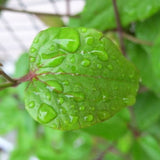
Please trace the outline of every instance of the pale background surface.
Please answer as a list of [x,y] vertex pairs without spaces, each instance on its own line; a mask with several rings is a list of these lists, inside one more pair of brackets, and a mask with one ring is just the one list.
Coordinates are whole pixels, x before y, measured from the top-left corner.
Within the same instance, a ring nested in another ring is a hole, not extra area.
[[[35,16],[28,15],[23,13],[10,12],[6,11],[2,11],[0,18],[0,62],[4,65],[3,69],[9,74],[12,74],[14,71],[14,64],[18,58],[23,52],[28,51],[30,45],[31,45],[32,41],[35,36],[39,31],[47,28],[48,27]],[[6,6],[11,8],[18,9],[25,9],[25,10],[41,12],[54,13],[64,14],[67,12],[66,5],[66,1],[64,0],[8,0],[8,2]],[[1,136],[0,139],[0,152],[0,160],[9,160],[9,154],[13,149],[15,145],[16,131],[13,131],[7,135]],[[75,14],[80,12],[83,8],[85,1],[86,0],[70,0],[70,6],[71,14]],[[30,160],[39,160],[35,157],[31,157]],[[63,18],[64,22],[67,22],[67,18],[65,17]]]

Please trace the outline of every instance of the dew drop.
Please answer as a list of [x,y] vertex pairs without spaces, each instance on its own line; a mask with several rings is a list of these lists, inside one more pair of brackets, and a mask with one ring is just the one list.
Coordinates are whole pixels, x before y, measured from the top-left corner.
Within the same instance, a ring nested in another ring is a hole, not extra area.
[[33,101],[31,101],[28,106],[28,108],[34,108],[35,106],[35,102]]
[[63,56],[58,56],[60,57],[56,57],[54,58],[46,64],[45,65],[44,67],[57,67],[58,66],[64,61],[65,57]]
[[37,51],[36,48],[32,47],[31,49],[31,53],[33,53]]
[[38,112],[38,117],[37,117],[39,121],[43,123],[47,123],[56,118],[57,117],[57,113],[56,112],[53,108],[53,107],[47,104],[44,103],[39,107]]
[[86,37],[86,42],[88,45],[92,45],[94,41],[94,38],[90,36]]
[[102,65],[101,64],[97,64],[97,68],[100,69],[102,68]]
[[59,105],[60,104],[63,104],[64,102],[64,100],[61,96],[58,100]]
[[34,40],[34,43],[38,43],[39,41],[38,37],[37,39],[36,37]]
[[81,111],[84,111],[85,109],[85,105],[84,107],[83,105],[79,107],[80,112]]
[[50,80],[46,82],[48,84],[49,88],[58,93],[62,93],[63,92],[63,88],[61,84],[56,81],[52,80]]
[[78,120],[79,119],[78,116],[74,116],[70,115],[69,117],[70,121],[71,124],[75,124]]
[[33,62],[35,62],[36,58],[34,57],[30,57],[30,61]]
[[98,56],[98,58],[102,61],[107,61],[108,59],[108,55],[105,51],[99,50],[94,50],[90,53],[94,53],[93,54]]
[[113,70],[113,66],[110,64],[108,65],[107,66],[109,70]]
[[71,63],[75,63],[75,57],[71,57],[70,61]]
[[81,66],[82,65],[86,67],[87,67],[91,64],[90,60],[86,59],[85,59],[81,62]]
[[94,118],[93,115],[90,114],[90,115],[85,116],[84,119],[85,121],[89,122],[93,121]]
[[98,118],[102,121],[106,120],[107,119],[112,115],[108,114],[110,113],[106,111],[102,111],[98,112]]
[[85,97],[83,93],[79,92],[69,92],[65,95],[67,96],[65,97],[72,98],[76,101],[79,102],[84,101]]
[[79,35],[80,34],[76,31],[77,30],[72,28],[66,27],[64,27],[60,29],[59,38],[59,39],[55,41],[58,43],[59,43],[61,48],[69,52],[75,52],[78,48],[80,44]]

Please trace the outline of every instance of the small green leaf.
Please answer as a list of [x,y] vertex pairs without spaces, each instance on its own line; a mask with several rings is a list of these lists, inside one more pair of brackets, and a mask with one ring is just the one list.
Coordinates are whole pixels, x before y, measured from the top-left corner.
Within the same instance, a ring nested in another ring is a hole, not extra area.
[[34,40],[29,52],[30,62],[30,71],[35,73],[35,77],[32,78],[31,81],[26,90],[25,99],[26,108],[34,119],[53,128],[64,130],[69,130],[87,127],[97,123],[108,119],[123,108],[134,104],[136,93],[138,89],[138,85],[139,77],[134,65],[125,59],[113,42],[106,38],[99,32],[93,29],[81,28],[67,28],[50,28],[39,33]]
[[61,18],[62,17],[56,16],[51,16],[47,15],[49,16],[38,14],[35,15],[45,24],[50,27],[60,27],[64,26],[64,24]]

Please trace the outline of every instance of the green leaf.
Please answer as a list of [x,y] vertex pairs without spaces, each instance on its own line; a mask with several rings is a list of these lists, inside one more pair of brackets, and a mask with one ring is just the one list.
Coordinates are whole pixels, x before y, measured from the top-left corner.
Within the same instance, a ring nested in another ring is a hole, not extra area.
[[93,29],[79,28],[67,28],[50,28],[39,33],[34,40],[29,53],[30,59],[30,69],[33,76],[29,85],[26,90],[25,99],[26,108],[33,118],[39,122],[51,127],[63,130],[68,130],[82,128],[89,126],[108,119],[123,108],[134,104],[136,93],[138,89],[138,85],[139,77],[134,65],[124,58],[119,49],[113,42],[106,38],[99,32]]
[[[131,61],[135,64],[138,69],[140,73],[140,75],[142,79],[142,84],[143,84],[153,91],[158,95],[159,95],[160,89],[160,82],[158,77],[155,73],[153,69],[151,55],[147,53],[146,52],[141,46],[134,44],[130,42],[128,42],[127,44],[126,42],[126,47],[127,53]],[[144,66],[145,63],[145,68]]]
[[[116,23],[115,16],[113,9],[112,0],[87,0],[85,7],[81,15],[80,21],[80,25],[83,26],[88,27],[92,27],[96,28],[100,30],[104,30],[114,28],[116,27]],[[151,16],[157,12],[160,8],[160,0],[152,0],[152,4],[149,0],[138,1],[140,0],[129,0],[131,1],[125,0],[119,0],[121,1],[117,1],[118,8],[121,20],[123,26],[126,26],[132,22],[139,21],[141,21]]]
[[135,105],[134,106],[135,115],[137,124],[139,128],[144,130],[145,129],[152,125],[159,119],[160,115],[160,111],[159,106],[160,102],[160,98],[156,97],[153,93],[149,92],[147,92],[145,93],[140,94],[137,96],[137,100]]
[[50,27],[60,27],[64,26],[64,24],[61,18],[62,17],[56,16],[51,16],[47,15],[49,16],[38,14],[35,15],[45,24]]

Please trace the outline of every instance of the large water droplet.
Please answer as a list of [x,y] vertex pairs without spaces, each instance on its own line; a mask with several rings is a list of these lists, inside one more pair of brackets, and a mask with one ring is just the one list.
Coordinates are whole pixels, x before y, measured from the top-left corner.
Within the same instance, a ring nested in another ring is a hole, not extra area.
[[79,92],[69,92],[65,94],[67,96],[65,97],[72,98],[76,101],[79,102],[84,101],[85,97],[83,93]]
[[47,63],[43,66],[45,67],[56,67],[60,65],[63,61],[65,58],[65,56],[60,56],[56,57],[51,59],[53,60],[51,60]]
[[98,118],[102,121],[106,120],[107,119],[112,115],[108,114],[110,113],[106,111],[102,111],[98,112]]
[[64,102],[64,100],[61,96],[59,99],[58,97],[58,102],[59,104],[63,104]]
[[79,35],[79,34],[76,30],[76,29],[65,27],[64,27],[60,29],[59,39],[56,39],[56,41],[59,45],[60,43],[60,47],[69,52],[75,52],[78,48],[80,44]]
[[94,50],[90,52],[93,53],[93,54],[98,56],[98,58],[102,61],[107,61],[108,59],[108,55],[105,51],[101,50]]
[[89,122],[93,121],[94,118],[93,115],[90,114],[84,117],[84,119],[85,121]]
[[36,43],[40,42],[39,41],[39,38],[36,37],[33,42]]
[[81,62],[82,65],[86,67],[89,66],[91,62],[89,61],[91,60],[85,59]]
[[39,107],[38,112],[38,117],[37,117],[39,121],[43,123],[47,123],[56,118],[57,117],[57,113],[56,112],[53,108],[53,107],[47,104],[44,103]]
[[37,49],[33,47],[30,49],[31,53],[33,53],[37,51]]
[[52,46],[48,49],[51,51],[55,50],[55,46],[54,45],[50,45]]
[[36,102],[32,101],[28,104],[28,108],[34,108],[35,107],[35,103]]
[[71,124],[75,124],[78,120],[79,119],[78,116],[74,116],[70,115],[69,117],[70,121]]
[[63,92],[63,88],[61,84],[54,80],[50,80],[46,82],[48,84],[49,88],[58,93],[59,93]]
[[92,45],[94,41],[94,38],[90,36],[86,37],[86,42],[88,45]]

